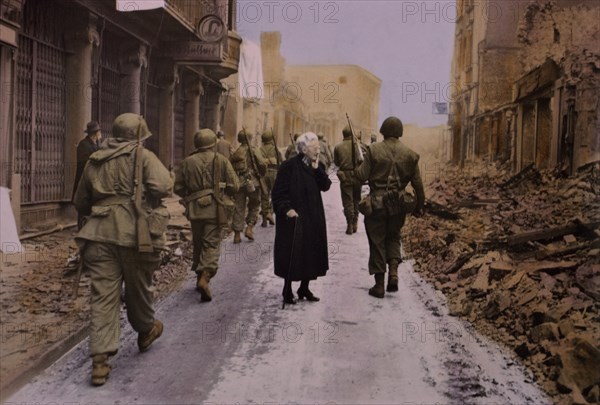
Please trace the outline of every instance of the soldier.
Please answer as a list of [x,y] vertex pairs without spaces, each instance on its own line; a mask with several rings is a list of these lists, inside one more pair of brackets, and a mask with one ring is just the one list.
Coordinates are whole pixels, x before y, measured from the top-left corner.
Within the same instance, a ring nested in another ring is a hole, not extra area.
[[293,138],[293,142],[289,144],[285,153],[285,159],[287,160],[296,156],[297,155],[297,151],[295,145],[295,143],[300,135],[301,134],[294,134]]
[[235,209],[233,217],[232,227],[234,231],[234,243],[241,243],[240,233],[243,231],[244,221],[247,225],[244,234],[250,240],[254,240],[253,229],[256,223],[260,206],[260,201],[261,189],[264,185],[261,178],[266,174],[267,166],[259,149],[249,145],[253,135],[242,130],[238,134],[239,147],[234,153],[231,158],[232,165],[240,180],[240,186],[239,190],[235,195]]
[[[360,163],[359,158],[358,145],[352,141],[352,133],[348,125],[342,131],[343,137],[343,141],[335,146],[334,151],[334,163],[338,168],[337,176],[340,181],[340,186],[344,215],[346,217],[347,225],[346,234],[350,235],[357,232],[358,218],[359,213],[358,209],[358,205],[361,195],[361,184],[355,181],[353,175],[353,171]],[[352,149],[354,143],[354,155],[354,159]]]
[[186,208],[186,217],[190,220],[193,237],[193,253],[192,270],[197,274],[197,281],[196,286],[201,295],[201,302],[212,301],[212,295],[209,288],[209,281],[217,274],[221,242],[221,228],[227,225],[227,214],[224,208],[233,207],[233,202],[231,198],[239,189],[238,179],[229,160],[214,150],[217,140],[215,133],[210,129],[202,129],[195,133],[194,138],[195,151],[184,159],[177,171],[174,192],[183,197]]
[[[92,154],[99,149],[99,144],[102,138],[101,129],[97,121],[92,121],[87,124],[85,132],[88,135],[78,143],[77,150],[77,163],[74,186],[72,195],[74,196],[79,182],[85,166],[91,155]],[[80,229],[82,225],[83,215],[78,215],[78,229]]]
[[262,143],[260,151],[267,162],[267,175],[263,178],[266,188],[267,193],[261,193],[261,203],[262,227],[267,227],[269,223],[274,226],[273,211],[270,196],[271,198],[271,192],[277,173],[279,167],[283,160],[283,158],[276,146],[273,133],[268,131],[263,133],[261,137]]
[[328,169],[333,161],[333,157],[331,151],[327,142],[322,133],[318,133],[317,136],[319,140],[320,146],[320,158],[321,162],[325,165],[326,170]]
[[[151,136],[145,121],[139,114],[125,113],[115,119],[112,130],[113,135],[90,158],[85,168],[74,198],[74,202],[78,212],[89,213],[89,217],[75,238],[82,249],[83,264],[91,274],[91,313],[90,350],[92,358],[92,385],[103,385],[110,374],[109,357],[117,353],[119,342],[119,320],[121,285],[123,279],[125,284],[125,299],[128,320],[138,335],[138,347],[140,352],[146,352],[163,331],[163,324],[155,318],[150,288],[153,274],[160,264],[160,251],[164,246],[169,214],[161,199],[171,194],[173,184],[169,172],[155,155],[141,145],[141,141]],[[136,237],[138,208],[147,213],[147,230],[145,247]],[[133,201],[138,192],[143,192],[144,204],[137,208]]]
[[217,134],[218,141],[217,142],[217,152],[220,153],[228,159],[230,159],[232,154],[232,150],[233,148],[230,142],[225,139],[225,135],[223,131],[218,131]]
[[422,215],[425,199],[423,186],[418,165],[419,155],[401,143],[398,138],[402,136],[403,130],[402,122],[396,117],[389,117],[383,122],[380,131],[385,140],[370,145],[365,155],[365,159],[361,166],[355,171],[355,177],[360,183],[368,180],[370,188],[370,199],[372,203],[372,213],[365,216],[365,225],[370,248],[369,265],[369,273],[375,276],[375,285],[369,290],[369,294],[378,298],[384,298],[384,281],[387,262],[389,269],[389,274],[387,292],[394,292],[398,290],[398,267],[401,260],[401,246],[400,242],[401,230],[407,214],[406,197],[403,193],[406,186],[410,183],[415,191],[416,195],[416,204],[415,215]]

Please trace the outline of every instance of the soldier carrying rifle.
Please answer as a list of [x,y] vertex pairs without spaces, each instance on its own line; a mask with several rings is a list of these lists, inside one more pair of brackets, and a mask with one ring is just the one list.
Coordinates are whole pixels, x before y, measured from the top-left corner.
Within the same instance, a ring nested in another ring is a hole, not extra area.
[[267,165],[259,149],[251,146],[250,142],[253,136],[245,130],[238,132],[238,142],[240,142],[240,146],[234,153],[231,158],[232,165],[240,180],[240,187],[238,191],[235,195],[235,210],[233,216],[232,227],[234,231],[234,243],[241,243],[241,233],[244,229],[244,222],[247,226],[243,234],[250,240],[254,240],[253,229],[257,221],[260,205],[261,192],[268,193],[262,177],[267,173]]
[[161,199],[171,194],[173,184],[169,172],[152,152],[144,148],[142,142],[151,135],[144,119],[139,114],[125,113],[115,119],[112,130],[113,137],[108,139],[97,152],[92,154],[85,168],[73,201],[79,213],[89,216],[75,239],[81,247],[83,264],[89,270],[91,278],[91,310],[90,349],[92,360],[92,385],[101,385],[105,383],[111,370],[108,359],[116,353],[119,347],[120,299],[122,279],[125,283],[125,299],[128,320],[138,335],[138,347],[141,353],[147,351],[151,344],[163,333],[163,324],[155,318],[150,288],[153,274],[160,264],[160,251],[164,246],[169,214]]

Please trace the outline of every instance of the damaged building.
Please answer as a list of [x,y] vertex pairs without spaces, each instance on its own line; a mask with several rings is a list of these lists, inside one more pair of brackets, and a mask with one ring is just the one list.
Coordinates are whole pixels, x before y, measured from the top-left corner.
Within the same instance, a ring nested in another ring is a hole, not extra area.
[[584,164],[600,159],[600,104],[598,96],[600,85],[600,4],[593,0],[568,0],[551,1],[507,0],[498,2],[462,0],[457,3],[458,11],[452,72],[453,88],[449,123],[452,129],[452,161],[460,164],[477,159],[510,162],[512,170],[518,171],[532,164],[541,169],[557,168],[569,175]]
[[220,80],[238,71],[241,38],[235,32],[235,2],[231,0],[209,0],[198,2],[171,0],[156,2],[158,8],[146,10],[119,10],[119,4],[135,4],[110,0],[1,0],[0,75],[2,82],[2,102],[0,106],[0,135],[2,167],[0,185],[12,189],[12,209],[21,228],[73,212],[71,202],[76,163],[76,148],[88,121],[97,120],[105,137],[110,136],[114,118],[124,112],[140,113],[145,117],[153,135],[145,144],[168,168],[176,164],[192,150],[191,135],[200,125],[216,129],[219,123],[224,89]]

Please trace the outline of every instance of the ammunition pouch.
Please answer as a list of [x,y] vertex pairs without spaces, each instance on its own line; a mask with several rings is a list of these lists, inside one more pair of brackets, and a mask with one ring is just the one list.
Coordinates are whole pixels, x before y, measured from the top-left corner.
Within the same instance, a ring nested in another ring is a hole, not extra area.
[[151,236],[156,237],[162,236],[167,229],[170,218],[170,215],[165,205],[161,205],[151,210],[147,217],[148,227]]
[[413,212],[416,206],[416,201],[414,196],[406,191],[391,190],[384,193],[382,197],[383,205],[385,208],[387,216],[404,215],[409,214]]

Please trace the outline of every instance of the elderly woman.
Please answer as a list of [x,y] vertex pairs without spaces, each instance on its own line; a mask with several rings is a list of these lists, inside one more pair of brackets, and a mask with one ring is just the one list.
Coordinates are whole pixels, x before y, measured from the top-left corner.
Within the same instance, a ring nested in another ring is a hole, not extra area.
[[284,303],[295,304],[296,300],[292,291],[292,281],[301,281],[300,287],[297,291],[299,299],[305,298],[309,301],[320,301],[309,289],[309,281],[325,275],[328,269],[328,250],[325,215],[320,192],[329,190],[331,182],[326,173],[324,164],[319,162],[320,143],[316,134],[309,132],[300,136],[295,143],[298,155],[285,161],[280,167],[272,191],[272,205],[277,218],[274,252],[274,264],[275,274],[285,279],[283,291]]

